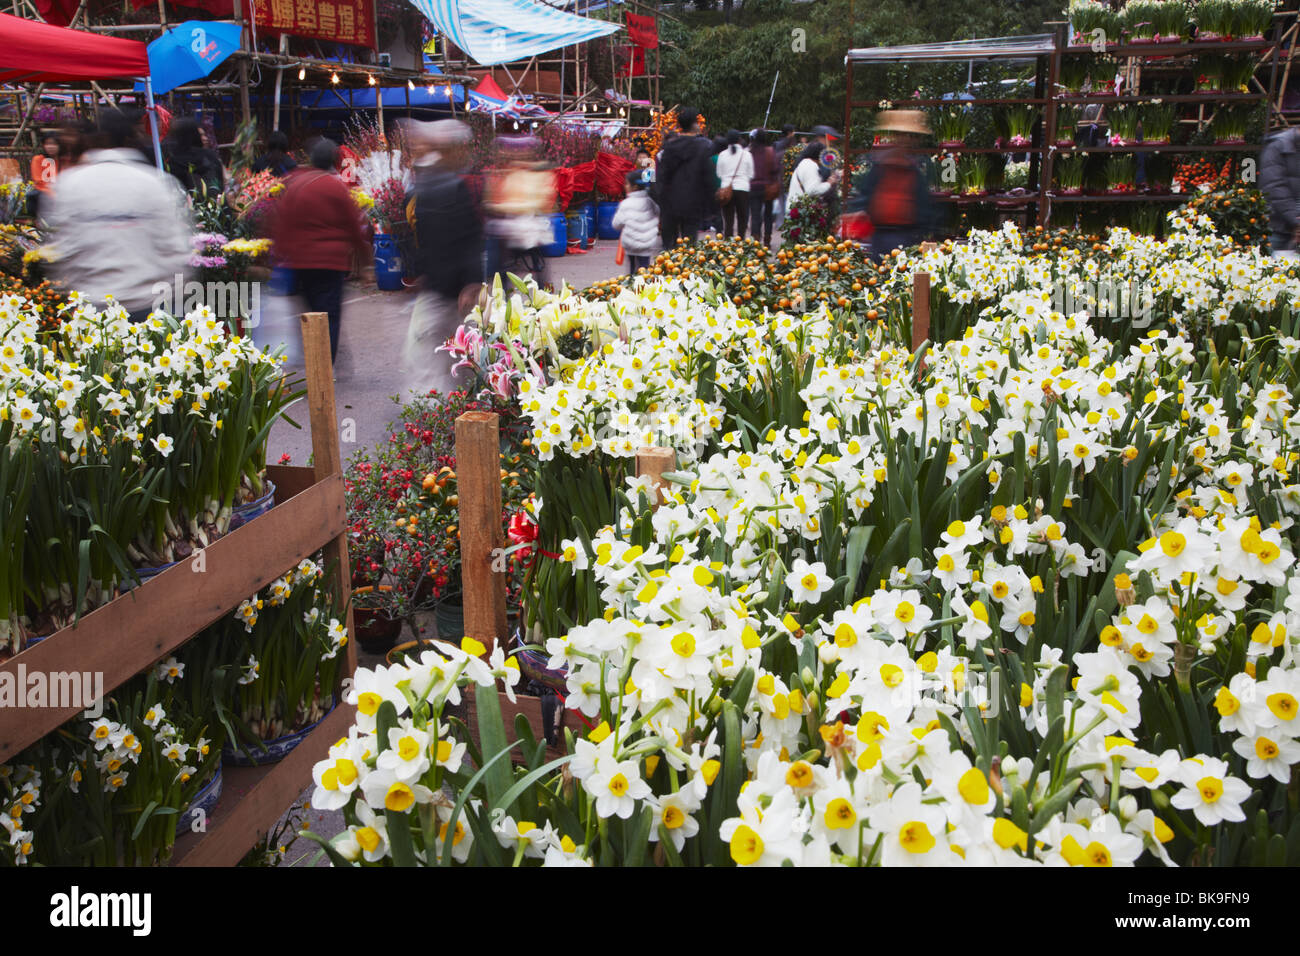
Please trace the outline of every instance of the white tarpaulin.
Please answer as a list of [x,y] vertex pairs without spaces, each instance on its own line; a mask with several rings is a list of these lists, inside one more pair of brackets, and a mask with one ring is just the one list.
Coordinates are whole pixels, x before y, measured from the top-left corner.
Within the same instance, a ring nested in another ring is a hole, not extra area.
[[619,24],[577,16],[531,0],[409,0],[413,5],[432,22],[435,28],[480,65],[493,65],[522,59],[608,35],[620,29]]

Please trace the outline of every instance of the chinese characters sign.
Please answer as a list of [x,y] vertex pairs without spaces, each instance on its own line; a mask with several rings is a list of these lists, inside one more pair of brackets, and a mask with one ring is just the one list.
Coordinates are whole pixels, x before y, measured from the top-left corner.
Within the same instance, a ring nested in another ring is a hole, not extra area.
[[255,6],[257,27],[270,33],[282,33],[375,48],[373,0],[260,0]]

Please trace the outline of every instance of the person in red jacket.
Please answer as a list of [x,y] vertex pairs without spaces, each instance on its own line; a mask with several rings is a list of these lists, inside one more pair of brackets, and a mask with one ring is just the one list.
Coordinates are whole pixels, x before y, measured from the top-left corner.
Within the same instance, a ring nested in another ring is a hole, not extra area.
[[284,179],[285,188],[274,204],[271,231],[275,258],[293,273],[293,285],[306,300],[309,311],[328,313],[332,360],[337,356],[340,328],[343,284],[351,270],[353,254],[372,255],[363,231],[358,208],[349,191],[334,172],[339,153],[338,145],[323,137],[310,149],[311,168],[292,170]]

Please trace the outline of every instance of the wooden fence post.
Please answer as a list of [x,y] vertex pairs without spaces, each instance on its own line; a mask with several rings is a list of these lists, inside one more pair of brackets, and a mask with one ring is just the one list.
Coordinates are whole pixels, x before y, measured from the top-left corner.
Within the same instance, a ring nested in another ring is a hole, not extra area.
[[669,483],[663,478],[664,473],[673,471],[676,466],[676,456],[674,448],[652,446],[639,448],[636,454],[636,471],[638,477],[650,477],[657,492],[652,503],[652,509],[667,500],[667,488]]
[[507,638],[506,576],[493,570],[494,556],[499,556],[504,543],[500,473],[499,417],[494,413],[471,411],[461,415],[455,422],[455,446],[464,611],[464,635],[439,635],[441,639],[456,643],[465,636],[481,641],[489,655],[498,641]]
[[[303,350],[306,373],[315,480],[318,482],[343,471],[339,427],[337,419],[327,313],[312,312],[301,315]],[[344,624],[350,636],[355,635],[354,617],[351,605],[351,580],[346,531],[326,545],[323,552],[326,567],[334,566],[336,593],[345,613]],[[349,640],[345,650],[347,674],[354,674],[356,663],[356,641]]]
[[913,277],[912,332],[912,347],[915,352],[930,336],[930,275],[925,272],[917,272]]

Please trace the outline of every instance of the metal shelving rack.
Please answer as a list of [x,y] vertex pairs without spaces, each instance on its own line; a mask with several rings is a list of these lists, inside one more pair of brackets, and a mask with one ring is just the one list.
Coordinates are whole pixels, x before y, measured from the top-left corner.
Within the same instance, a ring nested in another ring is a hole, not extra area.
[[[946,63],[989,63],[1033,63],[1033,96],[961,99],[910,98],[890,101],[895,108],[1035,105],[1043,110],[1029,146],[975,147],[918,147],[917,154],[957,153],[1030,156],[1029,191],[1023,194],[935,195],[944,204],[1015,209],[1045,226],[1049,220],[1053,203],[1178,202],[1190,195],[1173,193],[1087,194],[1062,195],[1052,190],[1053,164],[1058,153],[1248,153],[1259,149],[1259,143],[1217,144],[1140,143],[1120,146],[1058,146],[1058,107],[1065,105],[1120,104],[1154,100],[1198,107],[1195,117],[1184,117],[1179,123],[1206,123],[1206,105],[1264,102],[1268,109],[1266,129],[1285,121],[1278,111],[1278,80],[1285,42],[1294,45],[1298,26],[1283,27],[1286,19],[1296,17],[1295,11],[1278,14],[1272,40],[1117,44],[1100,51],[1068,43],[1068,23],[1049,23],[1052,33],[885,48],[853,49],[846,54],[845,158],[869,152],[870,148],[850,145],[855,111],[875,109],[886,97],[867,99],[855,95],[855,64]],[[1110,56],[1123,60],[1123,71],[1140,91],[1142,75],[1191,75],[1197,54],[1239,53],[1258,57],[1251,92],[1084,94],[1059,90],[1062,60],[1067,56]],[[851,178],[844,179],[846,194]]]

